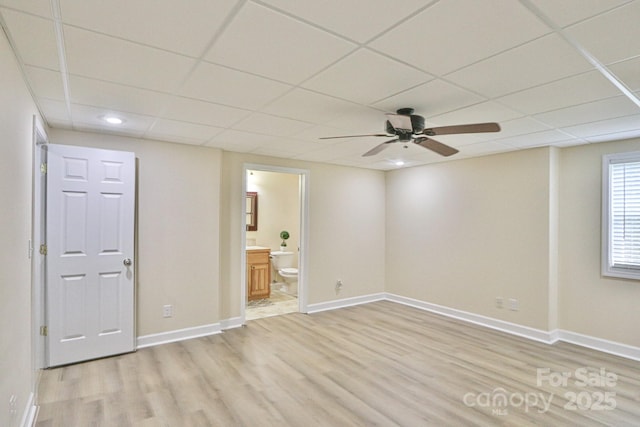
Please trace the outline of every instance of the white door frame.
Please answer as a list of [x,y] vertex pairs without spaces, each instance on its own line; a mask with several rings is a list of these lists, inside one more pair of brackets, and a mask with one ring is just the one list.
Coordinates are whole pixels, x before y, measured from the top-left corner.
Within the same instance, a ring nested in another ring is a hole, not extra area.
[[240,274],[241,291],[240,294],[240,312],[241,324],[245,324],[245,313],[247,293],[246,284],[246,206],[247,171],[251,170],[284,173],[298,175],[300,180],[299,190],[300,194],[300,241],[298,285],[298,310],[303,313],[307,313],[307,308],[308,298],[307,294],[308,274],[308,230],[309,194],[310,170],[268,165],[245,163],[242,170],[242,187],[241,210],[242,218],[241,223]]
[[34,373],[34,391],[37,397],[38,372],[47,366],[45,357],[46,351],[46,339],[40,332],[41,326],[45,324],[44,302],[45,298],[45,282],[44,257],[39,251],[40,245],[44,243],[45,229],[45,177],[41,169],[41,165],[46,162],[46,151],[43,147],[48,143],[48,138],[42,122],[34,114],[33,119],[32,155],[33,159],[32,206],[32,224],[30,250],[32,276],[31,280],[32,294],[31,304],[32,308],[32,366]]

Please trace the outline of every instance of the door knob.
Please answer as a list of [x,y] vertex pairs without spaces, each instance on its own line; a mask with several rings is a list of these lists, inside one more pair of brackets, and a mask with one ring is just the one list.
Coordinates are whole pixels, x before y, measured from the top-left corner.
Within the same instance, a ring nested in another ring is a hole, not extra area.
[[132,265],[132,260],[130,258],[126,258],[125,260],[124,258],[123,264],[128,267]]

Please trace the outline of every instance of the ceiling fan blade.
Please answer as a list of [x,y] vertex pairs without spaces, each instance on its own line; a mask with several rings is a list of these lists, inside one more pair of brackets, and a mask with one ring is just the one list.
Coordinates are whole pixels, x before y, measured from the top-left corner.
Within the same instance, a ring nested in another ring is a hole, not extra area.
[[441,143],[437,141],[430,138],[425,137],[421,137],[413,140],[414,143],[432,151],[443,156],[447,157],[455,154],[459,152],[459,150]]
[[411,117],[407,115],[404,115],[388,113],[386,115],[389,122],[390,122],[394,129],[398,130],[402,130],[411,132],[413,128],[412,126]]
[[362,157],[366,157],[375,155],[383,150],[388,147],[388,145],[397,141],[399,140],[397,138],[385,142],[378,145],[372,149],[363,154]]
[[393,135],[383,134],[365,134],[363,135],[354,135],[342,136],[322,137],[318,138],[321,139],[334,139],[344,138],[365,137],[388,137]]
[[498,123],[490,122],[488,123],[482,123],[459,125],[437,127],[424,129],[422,133],[428,136],[432,136],[453,134],[474,133],[499,132],[501,129]]

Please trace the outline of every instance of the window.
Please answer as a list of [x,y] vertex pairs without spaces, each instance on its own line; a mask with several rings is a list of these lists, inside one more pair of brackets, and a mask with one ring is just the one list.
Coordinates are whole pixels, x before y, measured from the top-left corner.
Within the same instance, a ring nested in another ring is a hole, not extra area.
[[602,274],[606,276],[640,279],[640,152],[607,155],[603,156],[603,172],[602,253]]

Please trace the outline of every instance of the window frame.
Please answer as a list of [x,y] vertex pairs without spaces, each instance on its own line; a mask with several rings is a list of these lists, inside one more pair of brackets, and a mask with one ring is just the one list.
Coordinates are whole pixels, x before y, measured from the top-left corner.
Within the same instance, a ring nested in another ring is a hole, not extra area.
[[611,242],[612,226],[612,218],[610,205],[611,199],[611,165],[623,163],[640,163],[640,150],[634,152],[630,152],[607,154],[603,156],[602,163],[602,224],[601,273],[603,276],[610,277],[640,280],[640,265],[636,268],[614,266],[611,260],[612,254]]

